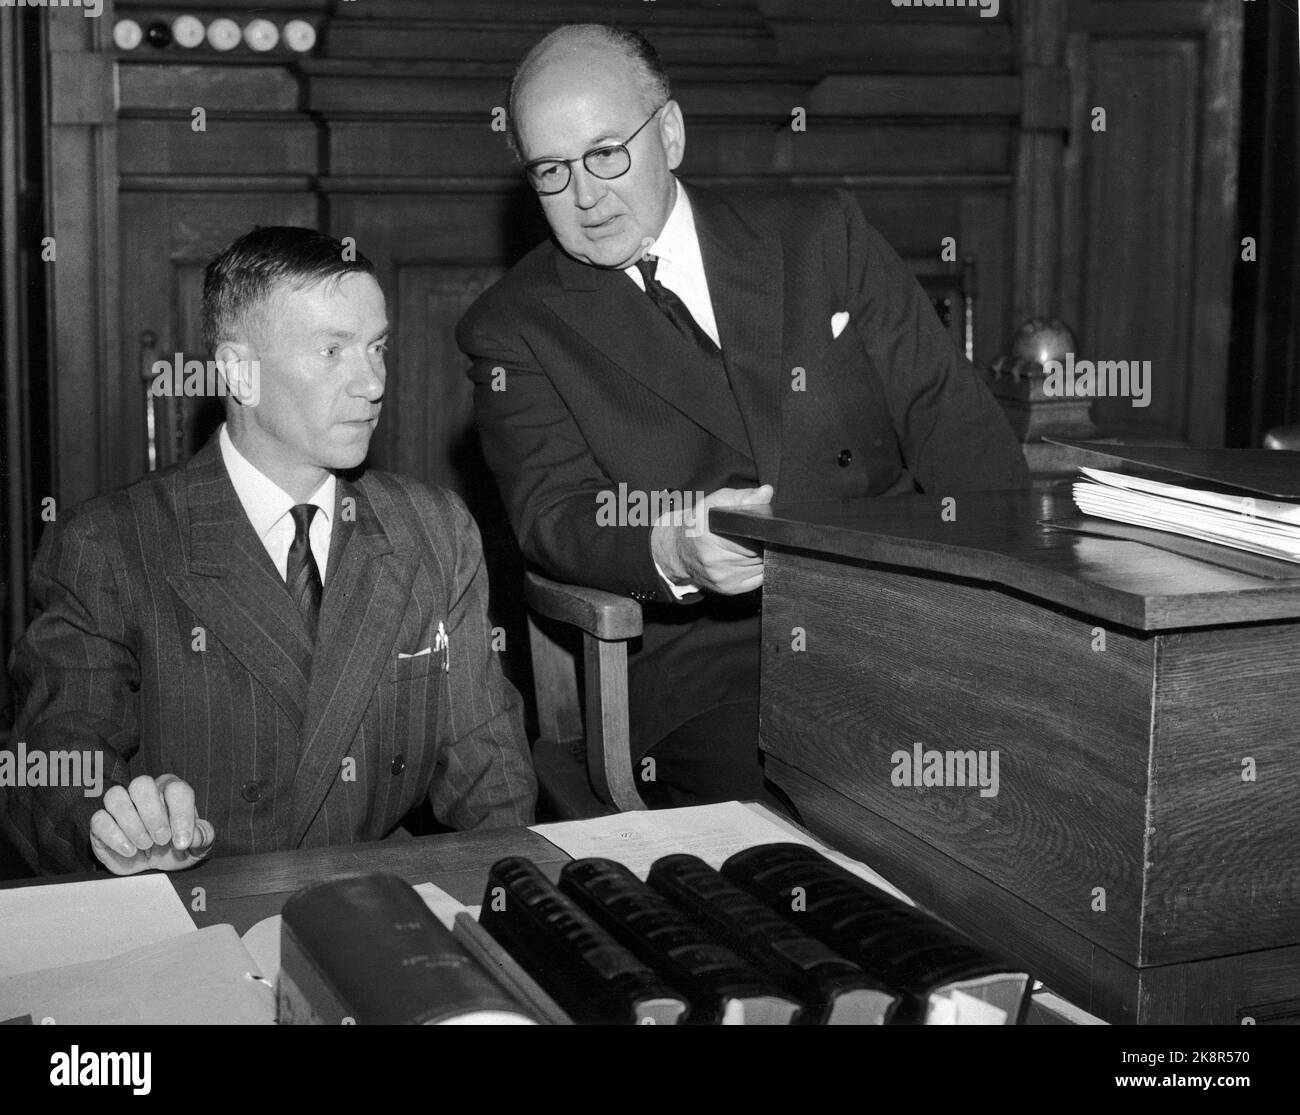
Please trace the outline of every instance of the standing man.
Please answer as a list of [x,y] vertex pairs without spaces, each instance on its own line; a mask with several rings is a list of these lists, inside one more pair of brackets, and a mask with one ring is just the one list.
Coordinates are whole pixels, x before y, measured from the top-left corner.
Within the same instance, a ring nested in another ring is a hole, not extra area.
[[46,530],[32,574],[38,614],[14,652],[13,675],[20,705],[13,746],[49,756],[77,752],[104,775],[102,797],[70,785],[0,789],[0,820],[20,853],[40,872],[84,870],[98,863],[118,874],[188,867],[208,853],[241,854],[381,839],[426,797],[441,823],[460,829],[530,823],[536,791],[518,701],[490,649],[486,578],[476,526],[456,495],[375,470],[358,475],[380,413],[388,326],[384,296],[365,257],[350,259],[339,241],[313,230],[273,226],[244,235],[208,264],[203,295],[204,337],[226,379],[226,424],[191,461],[63,514]]
[[[684,117],[653,47],[636,33],[597,25],[558,28],[528,52],[514,75],[508,104],[512,139],[554,234],[477,301],[459,325],[458,342],[469,357],[485,457],[496,474],[524,555],[556,578],[631,595],[644,604],[645,635],[629,666],[634,753],[655,755],[658,785],[644,788],[661,803],[682,804],[763,794],[757,747],[760,553],[706,529],[709,507],[885,495],[921,490],[932,495],[1024,485],[1028,471],[1006,420],[970,365],[961,360],[912,274],[846,195],[827,191],[725,196],[681,184],[674,175],[687,149]],[[642,499],[662,491],[702,494],[691,515],[609,524],[612,493]]]

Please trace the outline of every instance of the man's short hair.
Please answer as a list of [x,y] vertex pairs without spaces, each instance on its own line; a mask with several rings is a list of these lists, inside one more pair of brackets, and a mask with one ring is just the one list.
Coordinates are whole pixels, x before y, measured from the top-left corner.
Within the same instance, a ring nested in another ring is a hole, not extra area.
[[639,31],[601,24],[566,24],[551,32],[531,48],[515,69],[507,94],[507,140],[517,159],[523,159],[516,128],[518,92],[530,68],[539,56],[558,46],[592,43],[607,46],[621,53],[632,65],[644,112],[649,113],[666,103],[671,98],[670,81],[656,48]]
[[374,265],[361,253],[346,248],[339,240],[317,230],[288,226],[258,227],[236,240],[210,261],[205,269],[202,300],[203,341],[212,354],[221,343],[248,335],[250,316],[261,310],[276,287],[287,282],[296,291],[323,281],[337,281],[353,271],[374,275]]

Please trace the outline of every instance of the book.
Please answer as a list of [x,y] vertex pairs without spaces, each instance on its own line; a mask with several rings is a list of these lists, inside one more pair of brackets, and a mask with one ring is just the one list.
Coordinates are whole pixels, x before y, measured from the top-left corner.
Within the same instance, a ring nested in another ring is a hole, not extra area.
[[822,942],[902,997],[891,1019],[893,1023],[1013,1025],[1020,1021],[1029,999],[1033,979],[1022,967],[979,946],[949,924],[876,888],[802,844],[773,844],[739,852],[725,862],[720,873],[734,884],[752,893],[772,910]]
[[1073,484],[1073,499],[1083,514],[1176,534],[1287,562],[1300,563],[1300,503],[1268,499],[1253,492],[1224,485],[1192,487],[1085,466],[1080,469],[1084,479]]
[[373,873],[341,877],[298,891],[282,910],[278,1018],[280,1024],[538,1024],[537,1005],[510,994],[437,917],[408,883],[393,875]]
[[496,861],[490,871],[480,915],[480,927],[509,951],[518,963],[580,1024],[676,1024],[686,1013],[690,1003],[583,911],[527,859],[515,856]]
[[757,898],[726,880],[719,872],[694,855],[680,853],[659,858],[649,873],[648,884],[668,898],[710,933],[760,969],[803,1005],[796,1022],[808,1025],[879,1025],[885,1023],[900,1001],[900,996],[869,976],[858,967],[760,902]]
[[688,1024],[755,1025],[786,1025],[792,1022],[802,1006],[765,974],[714,938],[665,897],[641,881],[625,866],[606,859],[592,858],[570,862],[561,871],[560,888],[605,929],[688,998],[691,1006],[684,1021]]

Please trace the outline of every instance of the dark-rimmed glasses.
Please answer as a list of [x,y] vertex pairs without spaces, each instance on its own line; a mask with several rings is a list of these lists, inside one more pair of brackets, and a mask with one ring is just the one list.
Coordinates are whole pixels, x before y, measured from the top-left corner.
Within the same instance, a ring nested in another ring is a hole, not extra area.
[[616,179],[626,174],[631,166],[631,157],[628,146],[662,109],[662,104],[622,143],[600,146],[592,149],[577,158],[568,160],[547,158],[535,160],[525,165],[524,172],[530,184],[539,195],[547,196],[562,193],[570,183],[573,163],[581,162],[589,173],[602,180]]

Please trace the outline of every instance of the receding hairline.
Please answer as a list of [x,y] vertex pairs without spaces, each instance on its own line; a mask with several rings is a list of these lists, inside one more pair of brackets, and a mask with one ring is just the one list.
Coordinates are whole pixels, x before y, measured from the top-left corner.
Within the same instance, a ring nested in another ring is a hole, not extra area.
[[558,58],[562,59],[589,50],[599,51],[605,57],[617,57],[625,64],[645,110],[660,107],[655,102],[659,78],[636,53],[634,46],[618,36],[619,29],[600,24],[573,24],[560,27],[551,32],[532,47],[517,66],[510,85],[508,107],[509,133],[513,144],[518,145],[517,113],[527,87],[547,65]]

